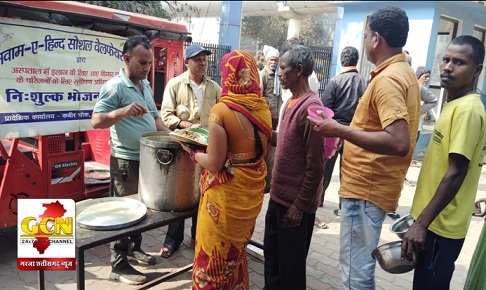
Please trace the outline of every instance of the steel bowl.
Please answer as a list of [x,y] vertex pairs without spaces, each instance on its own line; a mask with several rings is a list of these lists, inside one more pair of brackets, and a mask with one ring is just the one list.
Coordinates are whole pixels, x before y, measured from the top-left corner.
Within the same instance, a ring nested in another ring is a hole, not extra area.
[[398,219],[393,223],[390,226],[390,232],[394,233],[401,239],[403,239],[404,235],[414,222],[414,221],[413,217],[409,214]]
[[176,116],[182,120],[183,121],[185,121],[189,119],[190,115],[190,111],[187,106],[186,106],[182,104],[178,104],[176,108]]
[[390,273],[395,274],[399,274],[408,272],[414,269],[417,263],[417,256],[415,250],[413,253],[412,262],[407,259],[401,260],[401,249],[402,241],[395,241],[393,242],[387,243],[377,247],[371,254],[374,259],[378,262],[382,269]]

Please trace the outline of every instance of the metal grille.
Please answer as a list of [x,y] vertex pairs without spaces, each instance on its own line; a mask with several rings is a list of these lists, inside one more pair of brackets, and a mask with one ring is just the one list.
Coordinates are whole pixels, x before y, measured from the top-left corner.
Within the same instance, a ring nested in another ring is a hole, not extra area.
[[[223,56],[231,51],[231,47],[226,45],[218,45],[203,43],[194,42],[190,43],[185,42],[184,45],[184,49],[193,44],[198,44],[202,46],[206,49],[211,51],[212,54],[208,56],[209,61],[208,66],[207,75],[209,76],[216,82],[221,86],[221,74],[220,67],[221,61]],[[187,71],[187,67],[184,65],[183,71]]]
[[63,153],[65,152],[65,147],[66,141],[65,134],[57,134],[53,135],[49,135],[47,136],[48,144],[48,154]]
[[314,54],[314,59],[315,63],[314,66],[314,70],[316,74],[320,84],[320,86],[318,94],[321,100],[324,96],[325,85],[326,86],[330,79],[330,72],[332,57],[332,52],[333,48],[329,47],[309,46]]
[[[330,72],[332,57],[332,47],[309,46],[314,54],[315,65],[314,70],[320,83],[320,86],[318,94],[321,99],[324,93],[325,88],[330,78]],[[213,53],[209,56],[209,61],[207,75],[209,76],[221,86],[221,73],[220,68],[222,57],[231,51],[231,46],[193,42],[193,43],[184,43],[184,49],[193,44],[198,44],[211,51]],[[186,71],[188,67],[184,66],[183,70]]]

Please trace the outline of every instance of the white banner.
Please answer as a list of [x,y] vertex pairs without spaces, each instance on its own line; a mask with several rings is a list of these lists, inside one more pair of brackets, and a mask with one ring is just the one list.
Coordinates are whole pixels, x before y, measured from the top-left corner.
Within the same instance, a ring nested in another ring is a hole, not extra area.
[[102,85],[108,80],[116,75],[123,66],[122,51],[125,38],[100,32],[45,23],[0,17],[0,98],[0,138],[14,138],[82,131],[93,129],[90,122],[92,111]]

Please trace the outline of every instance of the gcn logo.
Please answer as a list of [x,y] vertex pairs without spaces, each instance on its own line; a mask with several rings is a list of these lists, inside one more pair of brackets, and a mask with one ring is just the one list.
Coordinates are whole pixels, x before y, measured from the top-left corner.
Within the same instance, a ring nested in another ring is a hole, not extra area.
[[[21,199],[19,203],[19,225],[18,234],[19,232],[18,265],[19,269],[24,270],[65,270],[75,268],[75,235],[75,204],[73,200],[67,199],[62,200],[58,199]],[[40,208],[39,205],[46,209],[37,216],[33,216],[32,208]],[[24,212],[23,207],[31,210]],[[32,202],[37,204],[37,206],[33,206]]]

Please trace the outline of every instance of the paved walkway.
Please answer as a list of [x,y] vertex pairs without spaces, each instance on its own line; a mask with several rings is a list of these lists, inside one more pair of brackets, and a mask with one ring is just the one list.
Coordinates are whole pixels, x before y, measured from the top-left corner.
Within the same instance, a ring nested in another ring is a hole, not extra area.
[[[329,224],[329,229],[315,229],[307,262],[307,288],[317,290],[340,289],[341,271],[338,259],[339,251],[339,241],[340,219],[333,214],[333,210],[337,208],[338,200],[337,191],[339,187],[338,176],[338,170],[335,169],[331,184],[326,195],[324,207],[318,209],[317,217]],[[0,230],[0,289],[37,289],[37,271],[18,271],[16,264],[17,249],[16,240],[16,229]],[[86,252],[86,289],[107,290],[113,289],[120,290],[137,288],[114,281],[108,279],[110,268],[109,264],[110,256],[108,245],[104,245],[92,249]],[[179,251],[172,257],[168,259],[157,256],[157,264],[153,266],[135,265],[137,269],[147,274],[150,280],[155,279],[171,271],[176,268],[184,266],[192,262],[193,254],[193,246],[190,237],[190,218],[186,223],[185,240]],[[463,249],[456,264],[456,268],[451,285],[451,289],[462,290],[467,273],[468,266],[483,224],[483,219],[473,217]],[[383,271],[377,264],[376,277],[377,289],[411,289],[413,272],[395,275]],[[76,288],[75,277],[75,271],[50,271],[45,273],[46,289],[63,289],[68,290]],[[160,249],[165,235],[166,227],[143,233],[143,248],[149,253],[156,255]],[[261,260],[249,254],[249,267],[251,286],[252,290],[263,289],[263,265]],[[191,280],[190,271],[167,281],[151,289],[191,289]],[[397,212],[402,215],[407,214],[410,208],[415,188],[405,183]],[[268,195],[266,195],[263,208],[258,220],[253,239],[259,242],[263,242],[264,218],[268,201]],[[380,244],[392,241],[399,240],[397,236],[389,232],[389,226],[393,221],[387,217],[384,223],[381,237]],[[420,163],[412,163],[407,175],[408,180],[416,182],[420,167]],[[486,197],[486,169],[483,169],[479,186],[478,197]]]

